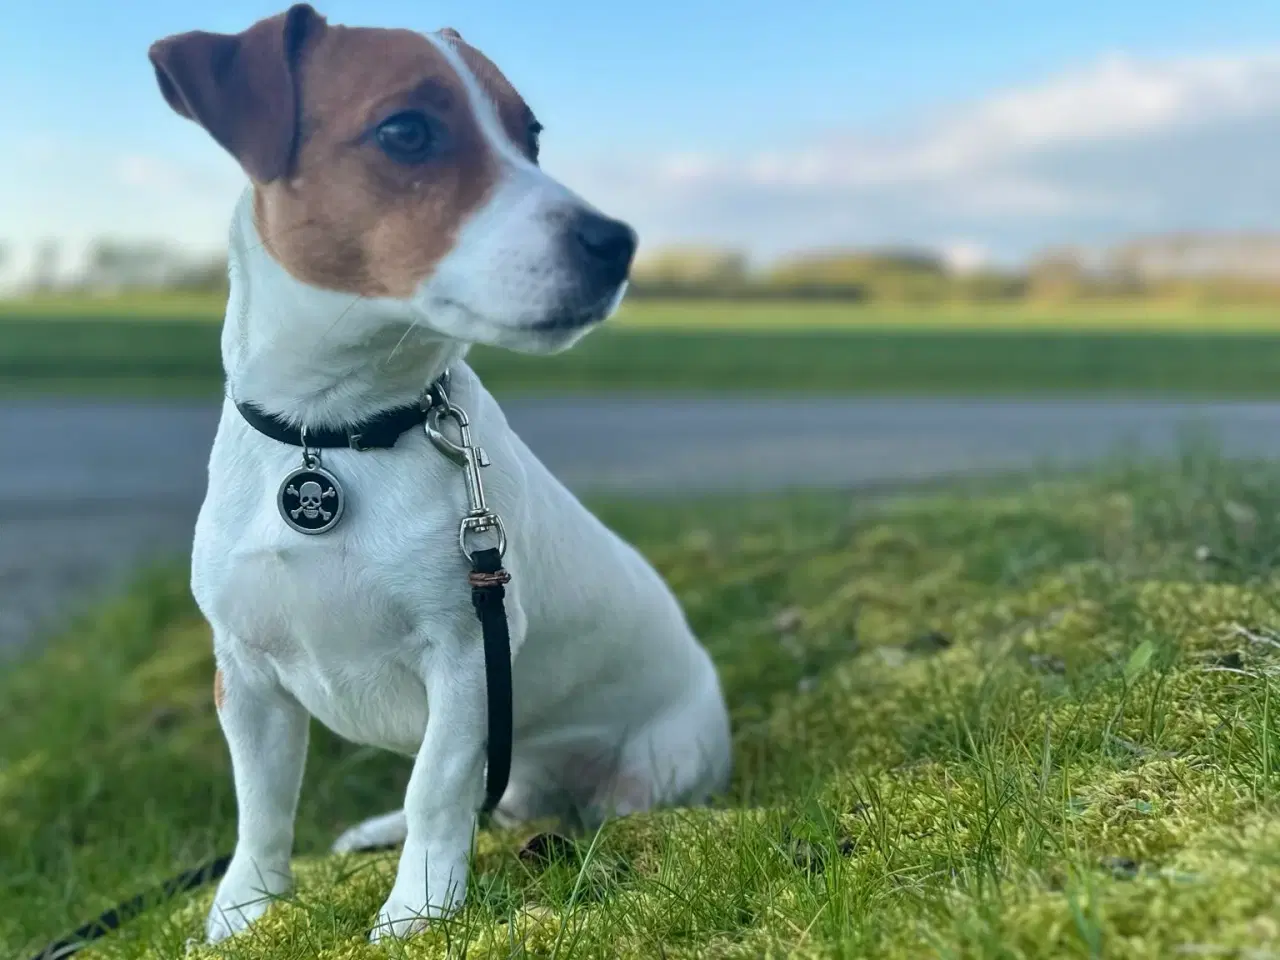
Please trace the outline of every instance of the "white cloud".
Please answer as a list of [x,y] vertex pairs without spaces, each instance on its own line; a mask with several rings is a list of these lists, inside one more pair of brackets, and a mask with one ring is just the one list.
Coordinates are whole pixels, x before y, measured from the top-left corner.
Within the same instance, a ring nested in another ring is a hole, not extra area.
[[990,260],[990,252],[979,243],[961,240],[942,244],[940,250],[941,257],[951,271],[961,274],[967,274],[979,270],[988,264]]
[[650,243],[682,238],[744,243],[758,253],[771,254],[794,246],[915,242],[942,246],[951,235],[966,235],[1003,256],[1022,255],[1045,243],[1105,241],[1132,232],[1188,227],[1233,228],[1280,222],[1280,58],[1280,52],[1232,57],[1204,57],[1154,63],[1113,55],[1087,68],[923,118],[894,133],[855,133],[738,156],[709,154],[620,163],[607,158],[560,165],[592,200],[634,220]]

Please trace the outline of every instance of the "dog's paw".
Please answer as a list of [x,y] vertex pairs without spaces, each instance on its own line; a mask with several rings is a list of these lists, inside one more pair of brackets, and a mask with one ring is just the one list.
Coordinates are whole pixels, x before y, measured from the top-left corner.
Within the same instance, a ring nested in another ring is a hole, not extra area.
[[426,929],[433,915],[431,909],[420,901],[414,907],[410,902],[401,900],[393,893],[380,909],[375,923],[369,935],[370,942],[377,943],[386,940],[409,937]]
[[216,943],[241,932],[265,913],[274,899],[288,892],[292,886],[292,876],[287,866],[277,870],[258,870],[254,864],[237,864],[234,860],[220,884],[206,922],[206,943]]
[[271,901],[265,897],[255,901],[242,903],[232,902],[215,902],[208,916],[206,926],[206,942],[211,944],[219,942],[241,932],[264,914]]
[[393,847],[400,845],[405,841],[407,833],[406,817],[402,809],[390,813],[368,819],[344,831],[332,845],[331,851],[335,853],[345,853]]
[[461,907],[462,897],[455,898],[440,906],[428,903],[425,890],[421,889],[407,895],[395,888],[379,911],[373,928],[369,936],[370,941],[375,943],[385,940],[408,937],[421,932],[434,920],[444,919],[455,913]]

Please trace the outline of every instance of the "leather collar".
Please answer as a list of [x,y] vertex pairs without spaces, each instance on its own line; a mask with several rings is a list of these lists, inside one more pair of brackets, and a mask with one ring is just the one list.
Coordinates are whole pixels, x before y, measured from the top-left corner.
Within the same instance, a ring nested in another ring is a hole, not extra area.
[[[315,430],[295,425],[246,401],[235,401],[237,409],[248,424],[264,435],[279,442],[299,447],[318,449],[348,448],[359,451],[393,448],[400,436],[413,428],[425,424],[430,403],[422,402],[390,408],[360,422]],[[447,372],[437,382],[447,384]],[[430,395],[429,389],[423,398]]]

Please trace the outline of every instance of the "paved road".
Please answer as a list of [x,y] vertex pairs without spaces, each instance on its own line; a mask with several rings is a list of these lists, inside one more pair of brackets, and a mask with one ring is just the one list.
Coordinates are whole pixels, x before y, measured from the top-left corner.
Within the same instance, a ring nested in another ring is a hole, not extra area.
[[[655,493],[777,489],[785,487],[863,487],[931,479],[953,474],[1043,465],[1071,466],[1122,449],[1169,453],[1185,427],[1209,427],[1232,454],[1280,456],[1280,403],[1193,404],[1140,401],[1062,402],[756,399],[613,399],[532,399],[505,403],[512,425],[562,480],[580,493]],[[0,402],[0,653],[113,588],[141,561],[185,553],[205,481],[205,463],[218,412],[210,405]]]

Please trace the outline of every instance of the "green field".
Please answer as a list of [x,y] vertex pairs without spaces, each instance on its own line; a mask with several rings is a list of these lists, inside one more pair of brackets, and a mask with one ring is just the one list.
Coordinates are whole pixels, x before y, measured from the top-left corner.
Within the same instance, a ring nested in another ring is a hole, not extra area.
[[[1070,305],[1023,303],[899,305],[866,305],[848,302],[676,301],[627,301],[611,324],[633,328],[695,331],[904,329],[913,330],[1023,330],[1280,333],[1280,306],[1215,306],[1173,301],[1109,301]],[[160,293],[119,297],[48,296],[34,299],[0,301],[0,318],[79,319],[101,317],[145,319],[190,319],[221,320],[223,301],[205,294]]]
[[[478,347],[471,356],[478,371],[498,394],[633,391],[952,395],[1125,394],[1261,397],[1280,395],[1280,314],[1263,308],[1220,309],[1124,304],[1069,308],[993,307],[880,308],[838,304],[684,303],[639,302],[567,353],[546,359]],[[0,311],[0,391],[160,396],[216,396],[221,388],[217,303],[205,298],[163,298],[96,302],[57,300],[7,304]]]
[[[1280,472],[1190,456],[1171,468],[1119,468],[1087,479],[1029,481],[984,495],[965,490],[863,508],[848,497],[605,507],[602,514],[646,551],[674,587],[719,666],[734,719],[736,772],[730,793],[709,810],[664,812],[616,821],[547,862],[519,853],[532,832],[481,834],[468,907],[401,948],[373,949],[363,938],[391,882],[395,854],[326,857],[326,846],[344,825],[400,802],[409,761],[349,746],[315,729],[297,831],[299,887],[244,938],[187,954],[195,960],[333,960],[489,957],[695,958],[819,957],[1167,960],[1181,956],[1259,958],[1280,952],[1280,621]],[[19,958],[122,897],[230,846],[235,830],[228,759],[212,708],[210,639],[188,596],[184,571],[161,572],[30,660],[0,674],[0,955]],[[154,907],[85,958],[177,958],[201,928],[211,889]]]

